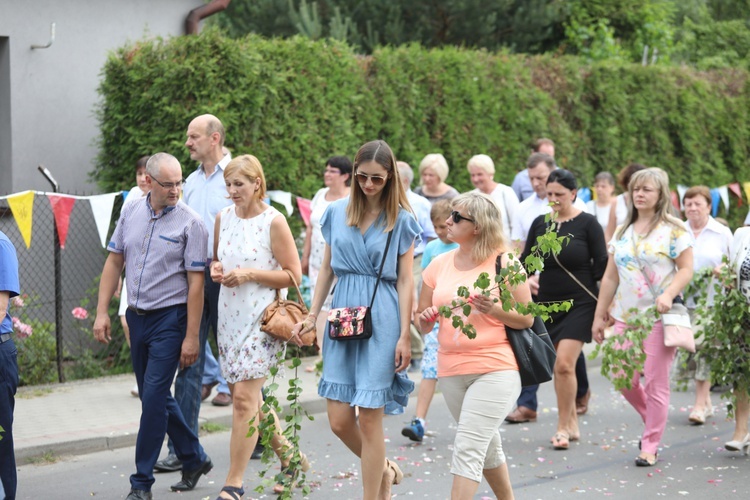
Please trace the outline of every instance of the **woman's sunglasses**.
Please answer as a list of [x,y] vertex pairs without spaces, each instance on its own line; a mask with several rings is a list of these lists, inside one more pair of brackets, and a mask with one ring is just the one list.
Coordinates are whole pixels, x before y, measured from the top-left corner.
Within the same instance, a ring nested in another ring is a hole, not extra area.
[[387,177],[375,175],[370,175],[359,172],[355,174],[355,177],[360,184],[365,184],[369,178],[370,182],[371,181],[374,186],[381,186],[386,182]]
[[464,220],[472,223],[476,223],[475,222],[474,220],[463,216],[457,211],[452,211],[450,215],[454,223],[458,224],[460,221]]

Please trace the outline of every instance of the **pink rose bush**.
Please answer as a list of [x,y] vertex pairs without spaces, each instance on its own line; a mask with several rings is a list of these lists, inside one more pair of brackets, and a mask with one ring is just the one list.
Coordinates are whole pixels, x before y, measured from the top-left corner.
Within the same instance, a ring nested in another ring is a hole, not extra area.
[[16,337],[20,339],[28,337],[32,335],[33,331],[31,326],[27,324],[22,322],[19,318],[14,316],[12,319],[13,326]]

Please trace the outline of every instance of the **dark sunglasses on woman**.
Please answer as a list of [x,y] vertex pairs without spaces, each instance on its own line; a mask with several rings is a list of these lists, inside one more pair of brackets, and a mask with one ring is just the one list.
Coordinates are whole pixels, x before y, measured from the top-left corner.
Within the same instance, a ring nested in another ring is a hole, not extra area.
[[387,177],[375,175],[370,175],[362,173],[356,172],[355,177],[360,184],[365,184],[369,178],[372,184],[376,186],[380,186],[384,184],[387,178]]
[[462,220],[469,221],[467,222],[475,223],[475,221],[474,220],[463,216],[457,211],[452,211],[450,215],[454,223],[458,224]]

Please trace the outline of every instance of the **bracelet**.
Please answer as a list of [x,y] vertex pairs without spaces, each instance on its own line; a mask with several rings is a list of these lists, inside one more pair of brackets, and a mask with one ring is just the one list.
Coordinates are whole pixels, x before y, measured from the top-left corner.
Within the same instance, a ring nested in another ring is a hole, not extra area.
[[315,313],[309,312],[309,313],[307,317],[307,318],[311,318],[315,319],[317,318],[317,314]]

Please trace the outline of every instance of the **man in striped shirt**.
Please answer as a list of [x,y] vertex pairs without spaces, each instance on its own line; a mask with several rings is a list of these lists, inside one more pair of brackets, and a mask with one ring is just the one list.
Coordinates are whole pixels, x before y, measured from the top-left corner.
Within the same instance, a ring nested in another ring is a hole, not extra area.
[[186,422],[180,409],[170,392],[171,383],[178,364],[184,368],[196,362],[199,352],[198,333],[203,305],[203,287],[208,235],[200,216],[179,200],[183,182],[181,166],[175,157],[166,153],[157,153],[149,159],[146,169],[149,194],[141,200],[124,207],[108,248],[110,252],[101,275],[94,335],[100,342],[108,343],[112,337],[108,307],[124,265],[126,272],[128,310],[126,314],[131,333],[131,355],[142,404],[142,414],[136,446],[136,473],[130,476],[131,490],[126,500],[152,499],[151,488],[154,482],[153,470],[166,433],[173,440],[177,455],[183,464],[182,480],[170,487],[174,491],[189,491],[195,487],[200,476],[210,471],[213,465],[201,446],[196,434]]

